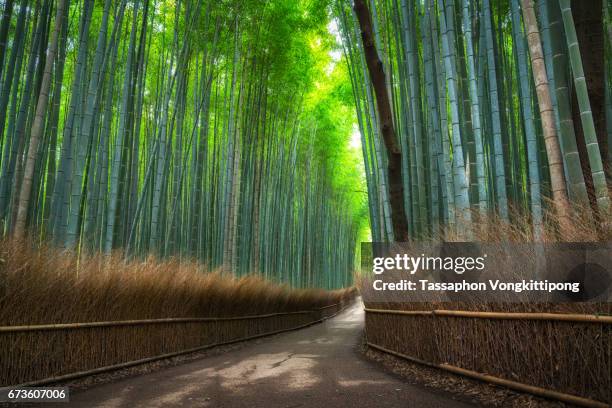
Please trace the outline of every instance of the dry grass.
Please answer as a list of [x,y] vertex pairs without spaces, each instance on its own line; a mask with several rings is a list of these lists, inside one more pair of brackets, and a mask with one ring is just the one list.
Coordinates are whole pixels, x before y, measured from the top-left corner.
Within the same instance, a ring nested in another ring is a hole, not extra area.
[[[43,332],[5,333],[0,335],[0,386],[13,384],[105,366],[295,327],[317,320],[336,311],[354,296],[353,288],[331,292],[314,289],[294,289],[269,282],[255,276],[244,277],[239,279],[213,272],[207,273],[196,262],[182,263],[176,260],[159,261],[153,258],[142,261],[125,262],[119,254],[108,257],[98,255],[79,260],[71,254],[56,249],[3,240],[0,244],[0,326],[5,326],[186,317],[226,317],[313,310],[312,313],[274,316],[270,318],[215,322],[169,323],[140,326],[106,327]],[[339,306],[322,310],[316,310],[338,302]]]
[[[562,232],[559,221],[553,212],[544,210],[542,226],[542,234],[539,242],[549,243],[556,242],[599,242],[612,240],[612,209],[600,214],[594,215],[590,207],[586,206],[574,205],[571,216]],[[471,215],[473,222],[473,236],[472,240],[482,242],[512,242],[521,243],[534,241],[531,215],[511,205],[509,211],[509,222],[496,215],[488,215],[483,219],[476,210],[472,210]],[[428,238],[434,241],[440,240],[461,242],[466,240],[465,228],[458,228],[446,227]],[[552,208],[553,204],[546,198],[544,208]]]

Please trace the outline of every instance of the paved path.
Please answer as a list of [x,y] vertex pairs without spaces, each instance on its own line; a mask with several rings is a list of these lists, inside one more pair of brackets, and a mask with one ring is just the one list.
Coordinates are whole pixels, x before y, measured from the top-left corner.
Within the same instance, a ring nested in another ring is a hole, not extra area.
[[70,406],[93,407],[249,407],[272,408],[323,407],[327,408],[344,407],[357,408],[410,407],[421,408],[444,407],[468,407],[469,405],[452,400],[447,394],[439,394],[432,390],[411,385],[371,364],[358,354],[357,346],[363,326],[363,306],[358,303],[334,318],[308,328],[264,339],[231,352],[194,361],[148,374],[94,387],[84,392],[72,394]]

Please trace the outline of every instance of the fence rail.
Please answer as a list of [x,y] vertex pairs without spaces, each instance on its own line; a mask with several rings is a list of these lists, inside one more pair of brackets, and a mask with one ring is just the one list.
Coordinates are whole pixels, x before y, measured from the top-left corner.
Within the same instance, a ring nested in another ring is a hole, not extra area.
[[307,311],[283,312],[257,315],[219,317],[185,318],[170,318],[148,319],[94,322],[74,323],[49,324],[10,326],[0,326],[0,333],[15,332],[62,330],[90,328],[103,327],[132,326],[137,325],[175,323],[217,322],[222,321],[245,320],[269,318],[279,316],[315,313],[339,305],[338,303]]
[[410,311],[382,309],[376,309],[364,308],[367,313],[385,314],[406,315],[429,316],[460,317],[488,319],[513,320],[548,320],[589,323],[612,324],[612,316],[604,315],[568,314],[554,313],[539,313],[517,312],[485,312],[457,310],[447,310],[441,309],[425,311],[424,310]]

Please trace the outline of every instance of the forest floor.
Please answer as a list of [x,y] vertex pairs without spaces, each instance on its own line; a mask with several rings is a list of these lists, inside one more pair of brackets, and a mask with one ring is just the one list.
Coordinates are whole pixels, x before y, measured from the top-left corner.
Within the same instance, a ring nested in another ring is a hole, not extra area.
[[409,383],[366,358],[360,351],[364,317],[362,302],[357,302],[336,317],[305,329],[247,343],[221,354],[215,354],[144,374],[92,386],[72,394],[70,406],[95,407],[165,407],[169,406],[202,407],[397,407],[467,407],[472,405],[443,390],[429,388]]

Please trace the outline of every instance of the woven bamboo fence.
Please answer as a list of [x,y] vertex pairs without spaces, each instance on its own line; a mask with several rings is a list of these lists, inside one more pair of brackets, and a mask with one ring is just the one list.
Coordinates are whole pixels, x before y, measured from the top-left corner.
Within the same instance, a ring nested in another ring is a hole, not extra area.
[[605,407],[612,403],[612,316],[570,314],[560,313],[515,313],[450,310],[390,310],[366,308],[366,332],[368,344],[374,348],[412,361],[495,384],[578,405],[594,407]]
[[0,386],[46,384],[79,377],[170,356],[300,328],[315,323],[332,316],[344,308],[347,302],[343,300],[339,303],[308,311],[284,312],[240,317],[174,318],[78,323],[13,326],[0,326]]

